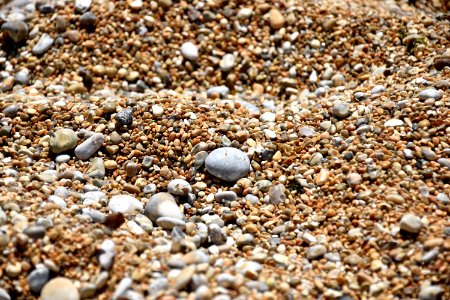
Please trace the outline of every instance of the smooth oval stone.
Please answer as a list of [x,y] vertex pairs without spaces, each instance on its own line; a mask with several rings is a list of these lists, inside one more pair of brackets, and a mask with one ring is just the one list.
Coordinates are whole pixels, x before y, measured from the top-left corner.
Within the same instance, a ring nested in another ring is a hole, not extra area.
[[396,119],[391,119],[387,121],[384,124],[385,127],[392,127],[403,126],[404,122],[402,120]]
[[350,109],[348,103],[340,101],[337,101],[334,105],[332,109],[332,111],[333,115],[338,117],[343,118],[347,117],[350,113]]
[[83,14],[79,19],[80,23],[80,26],[83,27],[92,27],[96,25],[97,19],[97,18],[94,13],[93,13],[89,11],[84,13]]
[[308,260],[309,259],[315,259],[321,257],[327,253],[327,250],[325,246],[323,245],[315,245],[310,247],[309,247],[306,252]]
[[175,199],[170,193],[158,193],[152,196],[146,205],[145,210],[145,214],[152,222],[156,222],[159,218],[163,217],[167,217],[182,220],[185,218],[181,211],[176,203]]
[[108,204],[108,209],[112,212],[116,213],[129,214],[130,214],[143,211],[143,204],[137,199],[129,195],[116,195],[111,198]]
[[62,277],[57,277],[48,282],[43,288],[41,294],[41,300],[79,300],[80,298],[78,289],[74,285],[69,279]]
[[445,292],[443,288],[441,286],[435,285],[430,285],[432,286],[422,287],[421,288],[419,294],[419,300],[437,300],[441,299],[442,294]]
[[430,89],[426,89],[420,92],[418,96],[420,100],[426,100],[430,98],[434,99],[435,100],[439,100],[443,97],[442,96],[441,92],[433,88],[428,88]]
[[49,271],[50,270],[45,267],[39,267],[34,270],[28,275],[27,280],[29,286],[32,291],[37,293],[41,292],[42,289],[45,283],[48,281],[49,277]]
[[33,54],[37,55],[41,55],[48,51],[52,45],[54,41],[54,40],[51,36],[46,33],[44,33],[40,38],[35,46],[33,47],[32,52]]
[[449,170],[450,168],[450,159],[448,158],[439,158],[437,161],[440,165],[448,168]]
[[238,196],[237,195],[234,191],[223,191],[215,194],[215,200],[222,202],[229,202],[237,200]]
[[230,147],[224,147],[215,150],[211,152],[208,156],[205,161],[205,165],[208,172],[214,176],[223,180],[228,181],[235,181],[246,176],[250,170],[250,161],[247,155],[242,151],[238,149]]
[[316,134],[315,129],[309,126],[302,126],[299,130],[299,134],[300,136],[309,137],[314,136]]
[[185,196],[192,192],[192,188],[190,184],[186,181],[182,179],[175,179],[168,183],[167,189],[170,194],[181,196]]
[[236,58],[235,57],[234,55],[229,53],[224,55],[220,62],[220,67],[223,72],[227,72],[234,68]]
[[75,132],[71,129],[67,129],[63,128],[64,129],[58,129],[50,139],[50,149],[53,153],[57,154],[73,149],[77,146],[78,138]]
[[104,135],[101,133],[94,133],[92,136],[82,143],[75,148],[75,153],[76,157],[82,160],[85,160],[91,157],[102,145],[104,141]]
[[189,59],[187,60],[195,61],[198,59],[199,55],[197,46],[196,46],[191,42],[186,42],[182,44],[181,48],[181,52],[184,58]]
[[5,23],[1,26],[1,31],[6,32],[9,37],[16,43],[18,43],[26,39],[28,35],[28,27],[26,23],[20,20],[12,20]]

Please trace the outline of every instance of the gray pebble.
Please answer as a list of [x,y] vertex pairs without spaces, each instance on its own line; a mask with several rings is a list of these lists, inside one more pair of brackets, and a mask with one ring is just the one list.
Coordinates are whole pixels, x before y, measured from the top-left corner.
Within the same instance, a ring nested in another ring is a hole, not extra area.
[[171,230],[175,227],[179,227],[184,228],[186,227],[186,223],[182,220],[177,218],[167,217],[160,217],[156,220],[156,224],[160,227],[164,229]]
[[448,158],[439,158],[437,161],[440,165],[448,168],[449,170],[450,168],[450,159]]
[[222,191],[224,192],[219,192],[215,194],[215,200],[221,202],[229,202],[237,200],[238,197],[236,193],[232,191]]
[[420,92],[418,96],[420,100],[424,100],[423,101],[428,99],[431,98],[435,100],[439,100],[443,97],[442,96],[441,92],[433,88],[429,88]]
[[46,282],[48,281],[49,277],[49,271],[46,267],[42,266],[39,266],[28,275],[27,280],[29,286],[31,291],[38,293],[41,292],[42,289]]
[[214,94],[220,95],[218,96],[221,98],[227,98],[229,93],[229,88],[225,86],[213,86],[208,89],[206,93],[207,93],[207,97],[209,98]]
[[282,184],[278,184],[278,185],[271,187],[269,191],[269,202],[274,205],[278,205],[284,203],[287,198],[284,192],[284,187]]
[[2,288],[0,288],[0,300],[11,300],[11,298],[7,291]]
[[299,135],[305,137],[310,137],[315,135],[316,133],[315,129],[309,126],[301,126],[299,130]]
[[229,147],[225,147],[214,150],[210,153],[206,159],[205,164],[207,171],[214,176],[226,181],[235,181],[245,176],[249,173],[250,169],[250,161],[248,157],[245,153],[240,150],[233,148]]
[[104,141],[104,135],[101,133],[95,133],[85,141],[79,145],[75,148],[75,153],[76,157],[82,160],[86,160],[91,157],[94,153],[98,151],[102,145]]
[[433,261],[437,258],[439,254],[439,250],[435,249],[433,249],[429,251],[424,253],[421,260],[422,260],[423,263],[429,263]]
[[80,26],[83,27],[93,27],[96,25],[97,19],[97,18],[94,13],[93,13],[89,11],[82,14],[79,20],[80,22]]
[[[450,204],[450,197],[444,193],[438,193],[438,195],[436,197],[437,200],[441,202],[441,203],[445,205]],[[1,221],[0,223],[1,225]]]
[[23,41],[27,38],[28,34],[28,27],[26,23],[20,20],[12,20],[5,23],[1,26],[1,31],[6,32],[11,39],[16,43],[19,43]]
[[167,289],[168,285],[168,280],[165,278],[159,278],[152,281],[148,288],[148,292],[150,296],[156,296],[159,292]]
[[48,51],[51,47],[53,44],[54,40],[51,36],[46,33],[44,33],[40,38],[35,46],[33,47],[32,52],[33,54],[37,55],[41,55]]
[[122,279],[116,287],[116,289],[111,298],[112,300],[116,300],[120,299],[125,292],[131,287],[132,283],[132,279],[128,277],[126,277]]
[[25,68],[16,73],[14,78],[17,83],[24,85],[28,85],[29,83],[29,70]]
[[382,85],[376,85],[376,86],[372,88],[371,93],[372,95],[381,93],[386,91],[386,88]]
[[122,126],[129,126],[132,124],[133,118],[132,113],[133,113],[132,109],[123,109],[115,115],[115,120],[119,122]]
[[3,111],[6,117],[14,117],[16,115],[20,108],[20,106],[16,104],[10,104],[12,105],[8,105]]
[[45,235],[45,229],[43,226],[33,225],[24,229],[23,233],[24,233],[33,239],[39,239],[44,237]]
[[332,114],[337,117],[342,118],[343,118],[347,117],[350,113],[350,109],[348,103],[340,101],[338,101],[333,105],[332,110]]

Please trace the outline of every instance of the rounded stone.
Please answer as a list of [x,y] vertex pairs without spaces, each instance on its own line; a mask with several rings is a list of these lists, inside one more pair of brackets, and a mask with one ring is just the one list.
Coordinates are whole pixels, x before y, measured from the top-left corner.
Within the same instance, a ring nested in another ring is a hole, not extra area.
[[192,192],[192,188],[190,184],[185,180],[181,179],[175,179],[171,181],[170,181],[167,187],[168,192],[171,194],[181,196],[185,196]]
[[435,100],[439,100],[443,97],[442,96],[441,92],[433,88],[428,88],[430,89],[426,89],[420,92],[418,96],[420,100],[424,100],[423,101],[431,98]]
[[73,149],[77,146],[78,138],[76,134],[73,130],[69,129],[58,129],[50,139],[50,148],[53,153],[57,154]]
[[355,187],[362,183],[362,178],[360,174],[356,173],[351,173],[347,175],[346,180],[347,184],[351,187]]
[[182,44],[181,48],[181,52],[184,58],[185,58],[191,61],[195,61],[198,59],[199,55],[197,47],[191,42],[186,42]]
[[41,291],[45,283],[48,281],[50,272],[48,271],[50,270],[45,267],[39,267],[32,271],[27,278],[27,281],[31,290],[38,293]]
[[40,38],[37,43],[32,49],[32,53],[36,55],[41,55],[48,51],[51,47],[53,44],[54,40],[51,36],[46,33],[44,33]]
[[310,247],[309,247],[306,252],[308,260],[309,259],[314,259],[319,258],[326,254],[327,250],[325,246],[323,245],[315,245]]
[[274,29],[279,29],[284,26],[286,20],[285,19],[285,18],[278,9],[274,8],[272,8],[269,13],[269,18],[271,27]]
[[97,21],[97,17],[91,12],[89,11],[82,14],[79,20],[80,20],[80,26],[85,27],[94,27]]
[[205,161],[205,165],[208,172],[214,176],[223,180],[228,181],[235,181],[246,176],[250,170],[250,161],[247,155],[242,151],[238,149],[230,147],[224,147],[215,150],[211,152],[208,156]]
[[57,277],[48,282],[43,288],[41,294],[41,300],[79,300],[80,298],[78,289],[74,285],[69,279],[62,277]]
[[220,63],[220,67],[223,72],[227,72],[234,68],[236,58],[235,57],[233,54],[225,54],[221,60]]
[[164,217],[176,219],[180,220],[184,220],[184,216],[180,210],[174,198],[171,194],[162,192],[156,194],[152,196],[146,205],[145,210],[145,214],[151,221],[156,223],[157,219]]
[[108,209],[112,212],[116,213],[129,214],[140,212],[143,210],[143,204],[137,199],[129,195],[116,195],[111,198],[108,204]]
[[95,133],[85,141],[79,145],[75,148],[75,153],[76,157],[82,160],[85,160],[91,157],[102,145],[104,141],[104,135],[101,133]]
[[347,117],[350,113],[350,109],[348,103],[340,101],[337,101],[333,106],[332,111],[333,115],[337,117],[343,118]]
[[419,217],[416,216],[412,214],[408,213],[403,216],[400,221],[400,229],[406,232],[412,233],[415,234],[419,233],[422,227],[422,223]]
[[7,35],[16,43],[18,43],[26,39],[28,35],[28,27],[26,23],[20,20],[12,20],[5,23],[1,26],[1,31],[6,32]]

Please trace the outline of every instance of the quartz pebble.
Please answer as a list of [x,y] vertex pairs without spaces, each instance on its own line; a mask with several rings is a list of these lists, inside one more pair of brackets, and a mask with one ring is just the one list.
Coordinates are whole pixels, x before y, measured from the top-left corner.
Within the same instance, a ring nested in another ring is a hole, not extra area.
[[97,152],[102,145],[104,141],[104,137],[103,134],[99,133],[94,133],[94,134],[82,143],[75,148],[75,153],[76,157],[82,160],[84,160],[88,159],[96,152]]
[[141,212],[143,209],[143,204],[137,199],[129,195],[117,195],[115,196],[114,196],[109,200],[108,207],[109,210],[114,213],[131,214],[138,212]]
[[[185,217],[184,216],[177,205],[173,196],[167,193],[161,193],[156,194],[152,196],[148,202],[145,207],[145,214],[151,221],[156,223],[159,218],[168,218],[176,220],[183,221]],[[165,225],[167,220],[168,219],[163,219]]]
[[40,38],[35,46],[33,47],[32,52],[33,54],[37,55],[41,55],[48,51],[51,47],[53,45],[54,39],[49,35],[45,33],[40,37]]
[[228,147],[223,147],[225,148],[220,148],[213,151],[209,154],[205,161],[205,165],[208,172],[214,176],[227,181],[235,181],[245,176],[249,173],[250,169],[250,161],[248,157],[245,153],[240,150],[234,148]]
[[191,61],[195,61],[198,59],[199,55],[197,47],[191,42],[185,42],[181,47],[181,52],[183,56],[187,59]]

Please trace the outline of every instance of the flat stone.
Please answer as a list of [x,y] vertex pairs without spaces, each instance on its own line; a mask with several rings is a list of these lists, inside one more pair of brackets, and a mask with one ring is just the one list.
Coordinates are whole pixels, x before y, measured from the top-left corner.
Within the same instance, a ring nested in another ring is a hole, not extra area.
[[164,229],[170,230],[174,228],[174,227],[178,227],[185,228],[186,226],[186,222],[177,218],[165,217],[161,217],[156,220],[156,224],[160,227]]
[[315,129],[309,126],[301,126],[299,130],[299,135],[305,137],[310,137],[315,135],[316,133]]
[[129,195],[116,195],[111,198],[108,204],[108,209],[112,212],[117,213],[128,214],[132,214],[140,212],[143,210],[143,204],[137,199]]
[[55,131],[54,136],[53,134],[50,138],[50,149],[53,153],[58,154],[62,152],[63,152],[74,149],[77,146],[78,138],[75,132],[71,129],[62,128]]
[[32,52],[33,54],[37,55],[41,55],[48,51],[51,47],[53,44],[54,40],[51,36],[46,33],[44,33],[40,38],[35,46],[33,47]]
[[405,123],[401,120],[397,119],[391,119],[387,121],[384,124],[385,127],[392,127],[403,126],[404,124]]
[[75,153],[76,157],[82,160],[86,160],[90,158],[93,154],[99,150],[103,143],[105,138],[103,134],[101,133],[95,133],[85,141],[79,145],[75,148]]
[[439,100],[443,97],[442,96],[441,92],[433,88],[429,88],[420,92],[418,96],[420,100],[424,100],[423,101],[428,99],[431,98],[435,100]]
[[415,234],[419,233],[422,227],[422,223],[419,217],[409,213],[407,213],[401,218],[400,223],[400,229],[407,232]]
[[69,300],[79,300],[80,296],[78,290],[74,285],[71,280],[63,277],[56,277],[45,284],[42,290],[41,295],[41,300],[62,300],[60,299]]
[[214,150],[208,156],[205,161],[205,165],[208,172],[214,176],[223,180],[228,181],[235,181],[245,176],[249,173],[250,169],[250,161],[247,155],[243,152],[235,148],[229,147],[225,147]]
[[219,192],[215,194],[215,200],[221,202],[229,202],[237,200],[238,196],[237,195],[234,191],[222,191],[224,192]]

